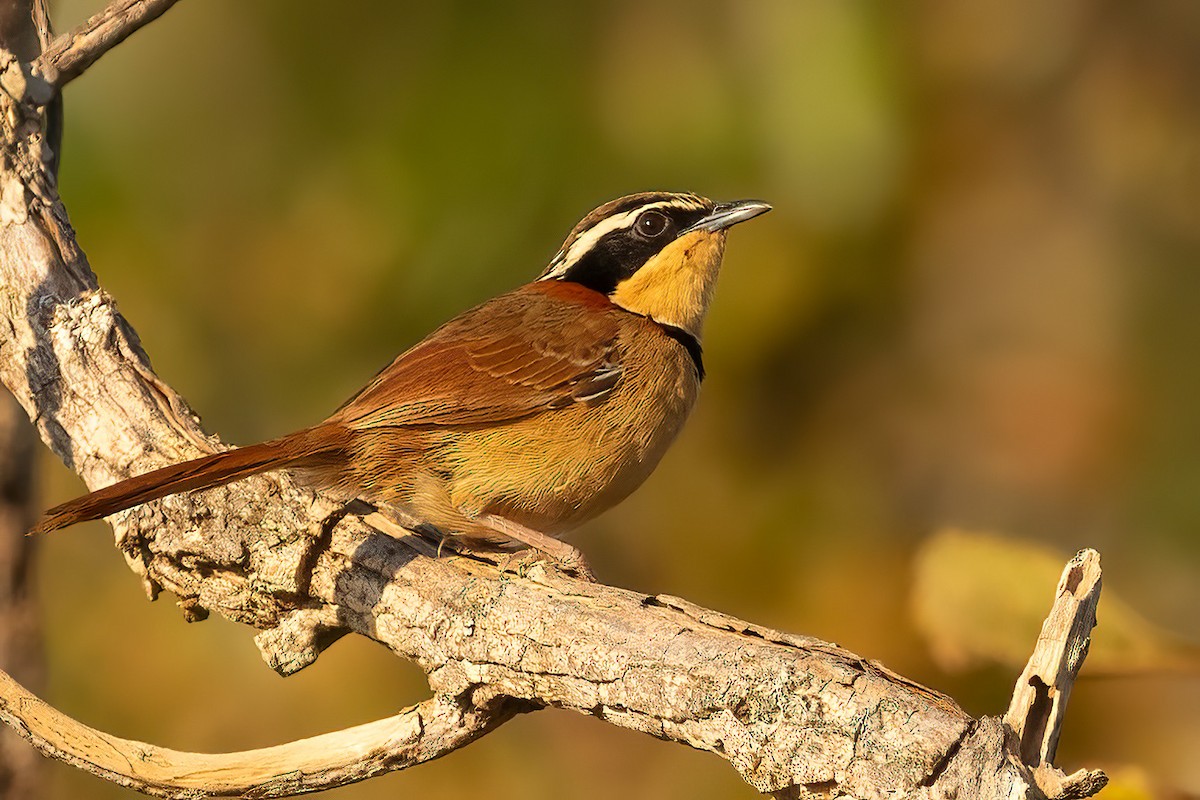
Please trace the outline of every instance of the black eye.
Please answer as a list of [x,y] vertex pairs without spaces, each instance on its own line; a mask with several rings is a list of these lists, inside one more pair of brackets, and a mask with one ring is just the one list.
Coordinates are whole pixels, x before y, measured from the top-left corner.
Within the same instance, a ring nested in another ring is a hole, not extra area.
[[635,223],[634,228],[637,233],[647,238],[654,238],[660,236],[667,230],[670,220],[664,213],[656,210],[648,210],[639,215]]

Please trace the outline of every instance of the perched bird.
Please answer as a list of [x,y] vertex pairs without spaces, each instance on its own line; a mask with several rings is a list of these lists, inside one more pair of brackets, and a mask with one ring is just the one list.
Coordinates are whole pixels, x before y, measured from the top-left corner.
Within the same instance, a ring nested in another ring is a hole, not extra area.
[[172,494],[212,487],[268,470],[289,469],[310,484],[350,500],[357,498],[472,547],[503,546],[517,541],[565,559],[578,552],[554,539],[626,498],[653,471],[693,407],[704,375],[700,336],[722,260],[728,227],[769,211],[768,204],[752,200],[718,204],[694,194],[649,192],[630,195],[599,206],[577,224],[539,278],[456,316],[392,362],[324,422],[280,438],[203,457],[135,476],[50,509],[29,532],[42,533],[102,517]]

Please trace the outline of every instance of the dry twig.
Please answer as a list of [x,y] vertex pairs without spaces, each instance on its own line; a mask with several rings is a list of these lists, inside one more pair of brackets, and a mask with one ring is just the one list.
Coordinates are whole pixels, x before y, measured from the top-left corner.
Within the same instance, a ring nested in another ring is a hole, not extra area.
[[1049,797],[1087,797],[1099,791],[1108,781],[1101,771],[1081,770],[1067,777],[1053,765],[1069,695],[1087,654],[1091,632],[1095,625],[1101,585],[1100,556],[1094,550],[1082,550],[1068,563],[1058,585],[1054,604],[1044,624],[1033,654],[1017,682],[1012,699],[1004,720],[1019,740],[1022,762],[1034,767],[1037,783]]
[[0,717],[46,756],[67,762],[113,782],[153,796],[184,799],[202,797],[286,797],[331,788],[428,761],[469,743],[507,719],[506,715],[479,711],[452,698],[435,697],[386,719],[282,745],[236,753],[212,755],[177,751],[109,735],[84,725],[49,706],[0,671]]
[[56,87],[61,88],[80,75],[106,52],[120,43],[142,27],[160,16],[179,0],[114,0],[102,11],[74,30],[55,39],[34,63],[34,69]]

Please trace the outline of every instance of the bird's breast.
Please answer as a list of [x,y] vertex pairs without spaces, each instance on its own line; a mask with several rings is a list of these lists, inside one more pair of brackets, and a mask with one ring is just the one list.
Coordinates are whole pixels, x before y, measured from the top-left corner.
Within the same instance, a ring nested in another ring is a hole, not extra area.
[[684,346],[667,336],[656,323],[631,315],[623,321],[618,341],[623,372],[620,383],[611,393],[596,402],[577,402],[568,407],[548,411],[497,427],[463,431],[445,451],[452,501],[467,514],[498,514],[547,533],[563,533],[624,499],[650,475],[681,428],[697,398],[700,382],[696,366]]

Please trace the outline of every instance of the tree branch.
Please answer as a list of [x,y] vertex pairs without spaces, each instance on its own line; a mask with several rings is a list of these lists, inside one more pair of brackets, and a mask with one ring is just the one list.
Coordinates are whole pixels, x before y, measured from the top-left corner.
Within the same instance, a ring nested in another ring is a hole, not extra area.
[[510,718],[518,707],[481,711],[468,700],[438,695],[386,719],[282,745],[234,753],[212,755],[177,751],[109,735],[84,725],[49,706],[0,671],[0,717],[46,756],[70,763],[113,782],[153,796],[184,799],[212,796],[274,798],[319,791],[430,761],[467,744]]
[[1023,762],[1035,767],[1035,777],[1044,792],[1051,797],[1085,797],[1099,791],[1107,781],[1102,772],[1083,770],[1066,777],[1052,766],[1070,693],[1088,651],[1091,630],[1095,627],[1101,584],[1100,557],[1094,550],[1082,550],[1068,563],[1057,587],[1055,603],[1041,630],[1034,652],[1018,680],[1004,721],[1013,731],[1018,741]]
[[44,76],[48,82],[60,89],[87,69],[103,55],[142,27],[160,16],[179,0],[113,0],[103,11],[93,16],[76,29],[55,39],[34,63],[34,70]]
[[[522,576],[503,574],[483,557],[431,557],[426,544],[381,518],[334,517],[334,503],[276,473],[154,503],[112,517],[118,546],[153,598],[164,587],[178,596],[186,617],[199,620],[212,611],[261,629],[257,641],[266,661],[285,675],[312,663],[329,643],[352,630],[421,665],[437,697],[464,704],[461,718],[449,718],[437,737],[457,746],[502,723],[515,711],[555,705],[714,753],[728,760],[754,788],[782,796],[1043,797],[999,719],[972,720],[953,701],[831,644],[760,627],[668,596],[651,596],[571,579],[538,565]],[[44,441],[93,487],[220,447],[176,393],[155,375],[133,331],[98,284],[72,234],[52,181],[46,181],[35,78],[12,59],[0,65],[4,165],[0,185],[0,377],[34,420]],[[406,765],[405,747],[440,754],[446,747],[407,740],[378,763]]]

